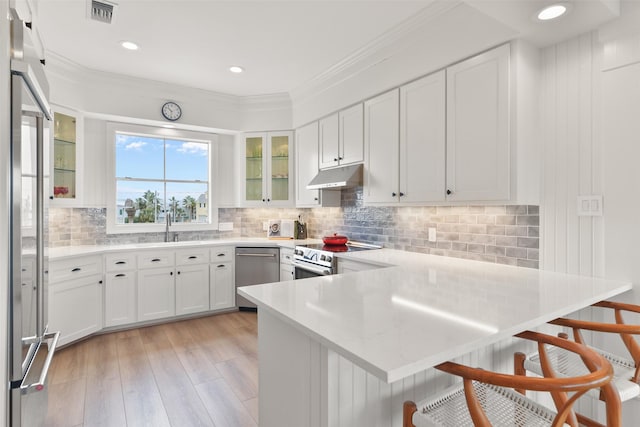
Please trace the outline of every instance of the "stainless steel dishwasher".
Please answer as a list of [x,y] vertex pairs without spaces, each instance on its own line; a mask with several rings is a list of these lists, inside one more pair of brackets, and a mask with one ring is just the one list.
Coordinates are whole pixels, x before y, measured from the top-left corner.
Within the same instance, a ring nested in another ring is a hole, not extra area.
[[[237,247],[235,253],[235,275],[236,289],[242,286],[245,286],[279,281],[279,248],[251,247]],[[257,306],[240,295],[236,295],[236,304],[240,309],[247,308],[254,308]]]

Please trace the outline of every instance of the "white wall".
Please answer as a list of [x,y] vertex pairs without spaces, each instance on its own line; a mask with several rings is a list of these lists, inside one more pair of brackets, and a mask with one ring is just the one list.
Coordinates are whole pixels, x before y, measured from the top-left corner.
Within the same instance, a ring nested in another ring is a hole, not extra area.
[[600,75],[598,64],[601,60],[601,49],[595,33],[590,33],[542,50],[540,111],[543,157],[541,213],[541,267],[548,270],[578,274],[603,276],[603,222],[601,217],[577,217],[577,195],[602,194],[602,175],[600,162],[602,145],[599,135]]
[[244,97],[215,93],[203,90],[90,70],[64,60],[51,54],[47,61],[47,74],[51,89],[51,102],[66,107],[99,116],[141,121],[150,121],[159,124],[166,123],[161,116],[161,106],[168,100],[176,101],[182,106],[183,114],[177,123],[191,130],[212,131],[218,130],[227,131],[274,130],[291,129],[291,103],[288,95],[284,94]]
[[[640,265],[637,244],[640,240],[640,168],[640,140],[640,34],[637,26],[638,6],[623,2],[621,18],[600,31],[590,33],[544,49],[542,53],[541,125],[543,152],[541,219],[541,269],[632,281],[636,286],[635,290],[617,298],[624,301],[640,303],[637,287],[640,283]],[[576,196],[588,194],[603,194],[603,217],[578,217]],[[633,400],[623,405],[623,425],[636,425],[640,412],[640,402]],[[594,337],[595,344],[624,354],[619,338],[614,336]],[[582,311],[577,317],[598,319],[601,315]],[[628,31],[636,31],[635,37]]]

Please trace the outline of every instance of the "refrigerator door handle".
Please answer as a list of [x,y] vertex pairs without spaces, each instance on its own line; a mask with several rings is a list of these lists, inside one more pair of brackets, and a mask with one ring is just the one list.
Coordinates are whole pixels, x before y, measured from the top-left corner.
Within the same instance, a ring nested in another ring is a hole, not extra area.
[[[21,384],[20,385],[21,393],[26,394],[37,391],[43,390],[46,383],[47,378],[50,366],[56,350],[57,344],[60,334],[59,330],[58,332],[44,334],[42,341],[38,347]],[[48,354],[43,364],[42,369],[37,382],[29,384],[24,384],[30,376],[30,372],[37,355],[45,341],[49,340],[52,342],[46,344],[48,348]]]
[[43,117],[40,115],[36,115],[36,137],[37,143],[36,147],[37,155],[36,165],[37,169],[36,192],[36,244],[37,248],[36,257],[36,284],[37,288],[36,299],[37,303],[36,322],[36,335],[41,336],[45,335],[47,322],[45,308],[45,297],[44,293],[45,281],[44,273],[45,267],[44,251],[45,247],[44,234],[44,214],[45,200],[44,175],[45,171],[44,158],[44,130]]

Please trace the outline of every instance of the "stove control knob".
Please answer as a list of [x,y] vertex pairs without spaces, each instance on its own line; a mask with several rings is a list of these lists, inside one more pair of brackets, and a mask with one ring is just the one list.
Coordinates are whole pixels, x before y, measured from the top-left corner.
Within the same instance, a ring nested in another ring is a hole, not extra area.
[[327,257],[325,255],[321,255],[320,258],[321,261],[325,261]]
[[294,252],[295,255],[302,255],[303,253],[303,251],[299,249],[295,249]]
[[332,262],[332,257],[330,256],[326,256],[325,260],[328,262]]

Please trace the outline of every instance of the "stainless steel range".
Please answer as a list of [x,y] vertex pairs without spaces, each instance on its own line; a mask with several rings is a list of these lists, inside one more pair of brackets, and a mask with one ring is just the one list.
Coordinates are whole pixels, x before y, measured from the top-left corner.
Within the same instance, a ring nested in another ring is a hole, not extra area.
[[380,249],[381,246],[367,244],[355,242],[349,242],[345,245],[334,245],[312,244],[295,247],[293,265],[294,267],[295,279],[299,279],[336,274],[337,260],[335,254],[340,253],[376,249]]

